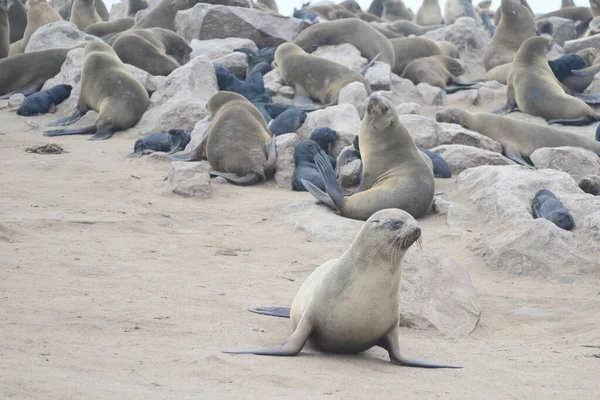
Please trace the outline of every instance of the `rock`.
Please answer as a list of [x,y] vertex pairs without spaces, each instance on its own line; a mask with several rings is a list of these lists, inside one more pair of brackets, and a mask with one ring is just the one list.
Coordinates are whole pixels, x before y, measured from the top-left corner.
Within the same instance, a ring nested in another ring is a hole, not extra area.
[[453,43],[457,48],[461,55],[466,55],[472,58],[482,58],[487,48],[491,42],[489,35],[486,31],[478,27],[475,21],[469,17],[461,17],[455,21],[452,25],[425,33],[423,37],[438,41],[447,41]]
[[530,159],[538,169],[553,169],[565,172],[572,176],[574,180],[579,181],[587,175],[600,175],[600,157],[591,151],[582,148],[574,147],[557,147],[555,148],[541,148],[536,150],[530,155]]
[[336,131],[338,135],[338,138],[331,148],[332,156],[336,157],[344,147],[350,145],[359,131],[361,121],[355,107],[349,104],[341,104],[314,111],[309,113],[304,123],[297,132],[301,140],[307,140],[315,129],[322,126],[326,126]]
[[201,143],[207,135],[211,125],[212,116],[207,116],[195,124],[194,128],[191,133],[190,140],[184,151],[186,153],[190,152],[197,148]]
[[295,91],[293,87],[287,86],[283,86],[279,88],[278,93],[280,95],[291,99],[294,97]]
[[285,83],[282,78],[278,70],[279,69],[274,69],[269,72],[263,76],[265,88],[269,93],[273,95],[277,94],[281,87],[285,85]]
[[278,187],[290,190],[292,189],[292,178],[295,168],[294,152],[299,142],[298,134],[293,133],[276,136],[276,147],[277,155],[275,169],[275,182]]
[[361,82],[353,82],[343,87],[339,94],[338,104],[349,104],[355,107],[361,119],[364,115],[366,104],[365,102],[368,96],[367,91],[364,86]]
[[591,47],[598,49],[600,49],[600,35],[594,35],[589,37],[571,40],[566,41],[563,46],[566,53],[575,53],[586,48]]
[[407,253],[405,257],[402,277],[401,296],[400,325],[423,329],[434,327],[443,334],[452,337],[467,335],[473,331],[479,321],[481,313],[481,308],[477,292],[473,286],[468,268],[456,262],[450,258],[443,258],[436,255],[411,249]]
[[[559,58],[566,54],[563,48],[557,44],[554,44],[554,45],[550,51],[548,52],[547,57],[550,60],[554,60]],[[550,35],[545,35],[548,36]]]
[[405,126],[418,148],[419,147],[429,149],[440,145],[437,130],[437,123],[432,119],[426,117],[414,115],[399,115],[400,122]]
[[421,100],[422,98],[420,92],[416,87],[410,80],[402,78],[392,73],[391,75],[392,85],[394,88],[394,94],[396,97],[398,102],[403,103],[408,103]]
[[214,65],[220,65],[227,69],[231,73],[241,79],[245,81],[248,64],[248,60],[246,55],[242,53],[238,52],[234,52],[222,57],[220,57],[214,60]]
[[369,68],[365,74],[365,78],[369,84],[372,90],[391,90],[391,78],[390,80],[391,69],[390,65],[386,63],[378,61],[374,61],[376,62]]
[[459,144],[476,147],[487,150],[499,153],[502,153],[502,146],[497,142],[485,136],[473,131],[468,130],[457,124],[441,123],[437,123],[438,143],[437,145],[450,144]]
[[399,115],[421,115],[421,106],[416,103],[410,102],[406,102],[408,103],[402,103],[395,107],[398,114]]
[[433,173],[434,167],[433,162],[429,156],[423,152],[421,151],[419,151],[420,154],[423,159],[428,166],[432,171]]
[[444,99],[445,93],[442,89],[438,87],[434,87],[428,84],[423,82],[424,83],[419,83],[416,87],[426,105],[444,105]]
[[25,99],[25,95],[22,94],[22,93],[18,93],[13,95],[8,99],[8,106],[11,107],[18,107]]
[[129,64],[125,64],[126,69],[142,84],[149,93],[155,92],[168,78],[164,76],[154,76],[150,74],[146,71],[134,66]]
[[143,115],[137,127],[141,135],[172,129],[189,129],[208,114],[206,107],[207,100],[213,94],[218,91],[218,87],[213,64],[207,57],[199,56],[172,72],[151,96],[149,108]]
[[169,162],[167,163],[172,163],[173,161],[172,157],[167,153],[163,152],[153,152],[147,156],[147,160],[150,161],[160,163],[164,163]]
[[210,178],[210,165],[207,161],[197,162],[189,162],[173,161],[172,168],[168,180],[170,187],[173,192],[184,196],[202,197],[208,197],[211,191]]
[[66,21],[59,21],[42,26],[35,31],[28,42],[24,52],[26,53],[57,48],[69,48],[81,43],[88,43],[94,41],[101,41],[101,39],[78,30],[74,24]]
[[257,46],[252,40],[243,38],[233,37],[228,37],[230,38],[204,40],[192,39],[190,43],[191,50],[190,59],[200,55],[203,55],[213,60],[233,53],[236,48],[247,48],[256,51],[258,50]]
[[453,175],[457,175],[466,169],[484,165],[514,165],[515,163],[501,154],[496,152],[485,150],[475,147],[457,144],[450,145],[441,145],[430,150],[443,157],[448,164],[451,170]]
[[128,0],[121,0],[120,2],[112,4],[110,11],[109,20],[113,20],[127,17],[128,5]]
[[285,42],[292,42],[302,29],[309,25],[298,19],[283,16],[275,13],[263,12],[256,9],[205,4],[199,3],[192,8],[178,12],[175,19],[176,32],[182,36],[189,42],[193,39],[199,39],[203,40],[236,37],[251,39],[259,48],[266,47],[276,47]]
[[478,90],[476,89],[470,89],[472,90],[467,90],[456,92],[456,93],[452,95],[454,100],[461,103],[466,105],[467,106],[471,106],[475,104],[478,98]]
[[506,101],[507,95],[507,91],[508,87],[499,83],[499,82],[494,81],[485,82],[485,83],[482,87],[477,90],[477,96],[473,104],[477,106],[483,106],[500,101]]
[[343,165],[336,165],[336,173],[340,186],[345,189],[350,189],[354,188],[360,184],[360,169],[363,162],[359,159],[355,159]]
[[361,71],[367,65],[368,61],[366,58],[362,57],[360,51],[353,45],[349,43],[342,43],[344,44],[337,45],[319,46],[316,51],[313,52],[312,55],[337,63],[356,71]]
[[433,213],[440,215],[448,215],[449,209],[451,207],[452,203],[444,199],[439,196],[434,196],[434,198],[431,209]]
[[549,22],[552,24],[553,28],[552,36],[556,42],[560,46],[564,46],[565,42],[568,41],[573,40],[577,38],[577,33],[575,28],[575,24],[572,20],[559,17],[550,17],[542,20],[537,21],[537,25],[539,28],[540,23]]

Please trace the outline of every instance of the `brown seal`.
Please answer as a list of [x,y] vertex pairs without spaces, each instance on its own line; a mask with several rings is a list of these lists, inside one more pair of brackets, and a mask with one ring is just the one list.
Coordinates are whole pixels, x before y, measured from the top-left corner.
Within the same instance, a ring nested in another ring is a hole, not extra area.
[[297,45],[290,43],[284,43],[279,46],[275,53],[275,62],[283,79],[287,85],[295,87],[296,94],[295,103],[307,102],[306,95],[324,104],[336,104],[338,100],[340,91],[351,82],[362,82],[368,94],[371,87],[361,74],[350,69],[340,64],[315,56],[306,53]]
[[115,20],[98,22],[90,25],[84,29],[84,32],[100,37],[111,34],[119,33],[131,28],[135,23],[135,19],[132,17],[127,17],[121,18]]
[[534,18],[530,11],[516,0],[503,0],[501,6],[504,16],[501,20],[492,39],[491,43],[484,55],[484,66],[487,72],[497,66],[512,62],[521,44],[526,40],[537,35]]
[[383,8],[382,17],[384,20],[391,21],[403,20],[412,21],[414,16],[412,12],[407,8],[403,0],[383,0],[382,2]]
[[407,37],[411,35],[421,36],[427,32],[433,30],[443,27],[443,25],[440,25],[424,27],[405,20],[399,20],[394,22],[387,25],[387,29],[398,33],[403,35]]
[[597,64],[579,71],[585,74],[570,75],[562,79],[561,83],[573,91],[579,93],[583,93],[591,84],[595,80],[595,76],[600,70],[600,64]]
[[600,118],[593,109],[582,100],[584,96],[573,97],[565,92],[565,88],[557,79],[548,64],[547,57],[548,50],[552,47],[553,41],[541,36],[530,38],[524,42],[517,53],[511,67],[508,78],[508,89],[507,104],[503,109],[495,112],[502,113],[512,112],[517,106],[524,113],[547,119],[549,124],[556,123],[567,125],[585,125],[596,121]]
[[471,0],[447,0],[445,5],[444,22],[447,25],[455,24],[454,23],[458,18],[463,17],[470,17],[477,21],[481,21],[480,17],[476,14],[475,9],[472,4]]
[[442,19],[441,10],[438,0],[424,0],[415,17],[416,24],[423,26],[434,26],[442,24]]
[[74,0],[70,15],[69,21],[77,26],[79,30],[85,30],[89,25],[97,23],[103,21],[97,12],[94,4],[96,0]]
[[251,309],[255,313],[290,318],[293,332],[283,344],[270,349],[247,351],[225,351],[230,354],[249,354],[283,356],[296,356],[308,341],[319,350],[334,353],[359,353],[376,346],[381,347],[387,351],[392,363],[407,366],[427,368],[460,368],[447,365],[438,364],[402,358],[399,347],[400,291],[404,256],[407,251],[421,236],[421,230],[416,220],[407,213],[398,209],[385,209],[373,214],[364,224],[351,245],[339,258],[325,262],[313,271],[299,288],[290,308],[274,307]]
[[276,157],[275,138],[271,133],[260,111],[249,101],[244,97],[236,93],[227,91],[219,91],[209,98],[207,107],[214,119],[207,134],[200,144],[188,155],[176,156],[172,158],[189,161],[206,158],[210,163],[212,170],[211,174],[222,177],[232,183],[240,185],[248,185],[263,181],[272,173],[275,165]]
[[103,1],[104,0],[94,0],[94,4],[96,11],[102,20],[103,21],[108,21],[109,19],[109,13]]
[[13,0],[0,0],[0,59],[7,57],[9,52],[10,40],[10,30],[8,12]]
[[360,19],[352,18],[326,22],[321,22],[303,30],[297,37],[294,43],[308,53],[312,52],[320,46],[347,43],[354,45],[361,53],[366,58],[371,61],[379,54],[378,60],[386,63],[393,67],[395,60],[394,50],[390,42],[386,37],[370,24]]
[[448,41],[438,41],[436,42],[441,50],[441,54],[450,57],[458,59],[460,58],[460,54],[457,47],[452,43]]
[[538,20],[545,19],[549,17],[559,17],[572,20],[576,22],[579,21],[587,21],[593,18],[591,10],[589,7],[570,7],[564,8],[558,10],[541,16],[537,18]]
[[508,85],[508,76],[513,62],[499,65],[489,70],[485,75],[483,81],[496,81],[504,85]]
[[21,93],[27,96],[39,90],[47,80],[57,75],[60,71],[61,67],[65,60],[67,55],[71,48],[59,48],[47,50],[36,51],[4,58],[0,60],[0,94],[1,98],[9,98],[12,94]]
[[14,43],[23,38],[27,23],[27,11],[23,4],[19,1],[13,1],[10,7],[8,12],[10,31],[10,43]]
[[81,78],[81,91],[76,110],[71,116],[47,125],[54,126],[65,126],[76,122],[80,119],[90,110],[98,111],[98,115],[94,125],[82,128],[68,130],[62,129],[45,132],[45,136],[55,136],[79,134],[93,134],[89,140],[103,140],[111,138],[113,133],[133,127],[139,120],[148,107],[149,99],[148,93],[142,84],[135,79],[108,44],[98,41],[87,43],[85,48]]
[[146,9],[148,8],[148,4],[147,0],[129,0],[128,3],[127,16],[131,17],[135,17],[136,13],[141,10]]
[[159,76],[167,76],[176,69],[183,63],[192,50],[183,37],[180,36],[174,32],[163,28],[149,28],[147,29],[135,29],[126,31],[112,38],[109,43],[121,60],[125,63],[133,65],[148,72],[152,75]]
[[161,0],[152,10],[135,24],[131,29],[142,29],[156,27],[167,29],[175,32],[175,17],[177,12],[191,8],[201,1],[199,0]]
[[[502,11],[502,7],[500,6],[495,13],[494,17],[495,19],[495,25],[498,26],[500,22],[503,13]],[[532,15],[536,15],[533,12],[533,11],[529,5],[526,0],[520,0],[520,4],[526,8],[530,11]]]
[[442,50],[438,44],[434,41],[423,37],[408,37],[404,38],[394,39],[389,40],[393,47],[395,55],[395,61],[392,71],[397,75],[401,76],[406,66],[412,61],[419,58],[428,57],[442,54]]
[[[447,91],[447,93],[452,93],[458,90],[466,90],[471,88],[476,83],[463,83],[458,81],[457,77],[465,73],[465,69],[457,59],[443,55],[437,55],[435,56],[425,57],[414,60],[407,65],[401,77],[410,80],[416,85],[420,83],[426,83],[432,86],[440,88]],[[453,84],[459,86],[459,88],[453,88],[449,91],[447,86]]]
[[424,160],[410,135],[399,119],[393,103],[381,95],[374,94],[369,97],[358,135],[363,166],[363,178],[356,192],[349,197],[344,197],[338,184],[333,168],[323,152],[315,156],[315,161],[323,179],[327,193],[323,192],[309,182],[302,182],[310,193],[345,217],[362,220],[366,220],[377,211],[388,208],[400,208],[415,218],[422,218],[429,211],[434,195],[434,177],[432,171]]
[[[562,0],[561,4],[561,8],[574,7],[575,7],[575,4],[573,0]],[[590,3],[592,3],[592,0],[590,0]]]
[[516,120],[508,117],[484,113],[473,114],[458,108],[447,108],[437,114],[436,121],[457,124],[465,128],[479,133],[492,139],[501,144],[505,155],[514,161],[522,165],[529,165],[523,160],[529,158],[530,154],[539,148],[568,146],[580,147],[600,154],[600,142],[573,133],[567,132],[562,129]]
[[39,28],[50,23],[55,22],[62,21],[62,18],[58,12],[51,7],[45,0],[29,0],[29,3],[27,13],[27,24],[22,41],[14,42],[10,47],[10,55],[14,55],[23,53],[33,33]]

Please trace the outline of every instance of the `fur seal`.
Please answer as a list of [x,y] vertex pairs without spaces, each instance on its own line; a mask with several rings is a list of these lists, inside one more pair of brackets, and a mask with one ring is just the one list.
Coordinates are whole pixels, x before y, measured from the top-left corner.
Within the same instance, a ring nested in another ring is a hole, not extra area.
[[548,190],[544,189],[538,191],[534,197],[532,204],[533,215],[534,219],[542,218],[550,221],[560,228],[566,230],[571,230],[574,226],[574,219],[573,217],[556,196],[555,194]]
[[290,309],[278,307],[251,309],[250,311],[261,314],[282,317],[290,317],[293,331],[290,337],[281,345],[270,349],[230,352],[224,353],[284,356],[296,356],[309,340],[318,350],[334,353],[360,353],[377,345],[388,351],[391,362],[400,365],[427,368],[460,368],[447,365],[437,364],[402,358],[398,342],[399,331],[401,278],[404,254],[421,236],[421,230],[416,220],[407,213],[398,209],[385,209],[373,214],[364,224],[353,242],[340,258],[327,261],[312,272],[301,286],[294,299]]
[[111,47],[103,42],[90,42],[85,46],[83,65],[81,75],[81,92],[75,112],[68,117],[47,125],[54,126],[65,126],[76,122],[84,116],[89,109],[99,112],[95,124],[87,127],[68,130],[63,129],[46,131],[44,136],[55,136],[79,134],[94,134],[88,140],[105,140],[111,138],[114,132],[120,131],[130,128],[136,124],[148,107],[149,99],[148,93],[142,84],[138,82],[128,70]]
[[423,26],[433,26],[442,24],[442,19],[441,10],[438,0],[424,0],[415,17],[416,24]]
[[429,150],[423,148],[419,148],[419,151],[426,155],[432,162],[433,166],[433,172],[435,178],[451,178],[452,175],[451,170],[445,159],[439,155]]
[[[448,93],[452,93],[458,90],[469,89],[477,83],[463,83],[458,81],[457,77],[465,73],[465,69],[459,61],[454,58],[443,55],[437,55],[417,59],[410,62],[405,68],[401,77],[410,80],[416,85],[420,83],[427,83],[432,86],[441,88]],[[448,85],[457,85],[458,88],[448,89]]]
[[94,4],[96,0],[74,0],[69,19],[69,21],[77,26],[79,30],[83,31],[87,27],[92,24],[98,23],[103,21],[97,12]]
[[391,101],[377,94],[369,96],[364,117],[361,123],[359,134],[360,151],[363,164],[363,178],[357,192],[345,199],[337,182],[333,168],[321,152],[314,158],[325,183],[327,194],[308,183],[304,183],[306,188],[319,200],[339,211],[341,215],[353,219],[366,220],[377,211],[391,207],[403,209],[415,218],[423,217],[430,208],[434,194],[434,178],[433,173],[420,154],[412,138],[400,121]]
[[284,43],[279,46],[275,53],[275,62],[283,79],[287,85],[294,87],[296,92],[295,101],[307,101],[306,97],[310,96],[323,104],[336,104],[341,90],[351,82],[361,82],[369,95],[371,91],[369,84],[360,73],[354,71],[340,64],[305,53],[299,46],[291,43]]
[[272,103],[272,97],[269,92],[265,89],[263,76],[258,72],[253,72],[244,82],[238,79],[225,68],[219,65],[215,65],[215,71],[218,85],[220,90],[234,92],[243,96],[251,102],[261,113],[266,122],[270,122],[272,118],[270,114],[266,109],[266,105]]
[[510,113],[517,107],[525,113],[547,119],[549,124],[558,123],[565,125],[585,125],[600,119],[597,113],[587,104],[583,101],[584,95],[577,98],[565,93],[565,89],[555,77],[547,61],[547,52],[554,42],[544,37],[533,37],[524,42],[517,53],[511,67],[508,78],[508,89],[507,104],[503,109],[495,112],[502,113]]
[[583,93],[591,84],[594,80],[595,76],[600,70],[600,64],[596,64],[588,68],[585,68],[578,71],[571,71],[573,72],[577,72],[577,74],[570,74],[560,79],[561,83],[573,91],[579,93]]
[[436,121],[457,124],[467,129],[475,131],[496,141],[501,144],[505,156],[522,165],[531,165],[529,158],[530,154],[539,148],[548,147],[560,147],[565,146],[580,147],[600,154],[600,142],[572,133],[557,128],[525,122],[502,116],[485,113],[479,113],[473,114],[458,108],[447,108],[436,114]]
[[92,24],[88,26],[84,29],[84,32],[98,37],[102,37],[111,34],[119,33],[129,29],[135,24],[135,19],[131,17],[126,17],[114,20],[108,21],[104,21]]
[[455,24],[454,23],[457,19],[461,17],[469,17],[474,19],[475,21],[480,22],[480,19],[476,13],[471,1],[472,0],[446,0],[444,18],[444,23],[447,25]]
[[143,29],[157,27],[167,29],[176,32],[175,23],[175,17],[178,11],[186,10],[192,7],[201,1],[199,0],[161,0],[152,10],[135,24],[131,29]]
[[53,86],[46,90],[34,93],[24,99],[16,111],[18,115],[25,116],[32,116],[44,114],[53,111],[51,110],[61,103],[69,97],[72,89],[72,85],[62,84]]
[[173,129],[166,132],[153,133],[137,140],[134,145],[134,151],[127,156],[130,158],[138,158],[145,154],[149,154],[155,152],[164,152],[171,154],[185,149],[191,138],[191,130],[183,130]]
[[12,94],[21,93],[27,96],[39,90],[48,79],[52,78],[58,74],[66,58],[67,54],[73,48],[59,48],[47,50],[30,52],[0,59],[0,94],[1,98],[9,98]]
[[420,58],[443,54],[440,46],[435,41],[421,37],[407,37],[405,38],[393,39],[389,40],[393,47],[395,54],[395,60],[392,72],[400,76],[402,75],[407,65],[412,61]]
[[600,176],[596,175],[588,175],[583,178],[579,183],[579,187],[586,193],[596,196],[600,195]]
[[114,42],[110,39],[109,43],[112,47],[123,63],[128,63],[146,71],[152,75],[157,76],[167,76],[181,65],[187,56],[191,53],[192,49],[183,38],[174,32],[163,28],[148,28],[146,29],[133,29],[122,33],[114,37]]
[[382,3],[383,7],[382,16],[383,19],[389,21],[403,20],[412,21],[414,16],[406,6],[403,0],[383,0]]
[[[561,3],[561,8],[574,7],[575,7],[574,1],[572,0],[562,0]],[[590,0],[590,3],[594,2],[592,1],[594,0]]]
[[554,60],[549,60],[548,63],[552,71],[556,78],[560,81],[573,74],[574,71],[582,70],[585,66],[585,62],[582,57],[576,54],[570,53]]
[[569,7],[567,8],[563,8],[553,12],[548,13],[537,18],[538,20],[545,19],[549,17],[560,17],[565,19],[569,19],[575,22],[580,21],[588,21],[593,18],[591,10],[589,7]]
[[104,4],[103,0],[94,0],[94,5],[97,13],[103,21],[108,21],[110,16],[105,4]]
[[211,175],[221,176],[231,183],[242,185],[248,185],[266,180],[267,176],[272,173],[275,165],[276,157],[275,137],[271,135],[264,119],[258,109],[244,97],[236,93],[227,91],[220,91],[209,98],[207,107],[214,119],[204,140],[189,154],[173,158],[190,161],[196,159],[206,158],[211,165],[212,170]]
[[368,10],[368,14],[369,13],[378,17],[382,17],[383,11],[383,0],[372,0]]
[[311,134],[310,139],[316,142],[329,158],[331,162],[331,164],[335,169],[336,163],[336,159],[331,156],[331,147],[336,140],[338,139],[338,135],[336,131],[328,127],[323,126],[315,129]]
[[272,70],[271,64],[272,64],[274,60],[275,48],[263,48],[256,51],[252,49],[248,48],[236,48],[233,52],[241,52],[247,55],[248,65],[246,72],[246,77],[250,76],[254,71],[259,71],[263,76]]
[[387,38],[370,24],[360,19],[353,18],[327,22],[322,22],[312,26],[302,31],[295,40],[295,44],[308,53],[315,51],[319,46],[349,43],[357,47],[361,54],[370,61],[372,60],[379,54],[378,60],[386,63],[393,67],[395,60],[394,49]]
[[441,50],[441,54],[450,57],[457,59],[460,59],[460,54],[457,48],[453,43],[446,41],[437,41],[438,46]]
[[10,44],[15,43],[23,38],[27,23],[27,11],[23,4],[19,1],[12,1],[10,6],[8,10],[8,14],[10,30]]
[[131,17],[135,17],[138,11],[148,8],[148,4],[147,0],[129,0],[128,3],[127,16]]
[[504,85],[508,85],[508,76],[513,62],[505,64],[499,65],[489,70],[485,75],[483,81],[496,81]]
[[278,136],[283,134],[296,132],[302,125],[307,118],[307,114],[302,110],[295,107],[291,107],[280,114],[269,123],[269,128],[271,132],[274,136]]
[[417,36],[421,36],[430,31],[443,27],[443,25],[428,26],[426,27],[418,25],[409,21],[403,20],[399,20],[394,22],[387,25],[387,29],[392,31],[403,35],[406,37],[413,35]]
[[8,11],[12,4],[12,0],[0,0],[0,59],[7,57],[9,52],[10,40],[10,29]]
[[23,53],[33,33],[39,28],[45,25],[55,22],[62,21],[62,18],[58,12],[51,7],[45,0],[29,0],[27,15],[27,24],[22,41],[18,42],[14,42],[11,46],[11,51],[10,55],[14,55]]
[[68,21],[69,19],[70,14],[73,2],[73,0],[67,0],[58,8],[58,12],[65,21]]
[[302,20],[306,21],[313,24],[318,22],[319,17],[317,13],[305,11],[305,9],[303,8],[299,10],[295,8],[294,7],[293,16],[293,17]]
[[487,49],[484,55],[484,66],[487,72],[500,65],[512,62],[519,48],[524,41],[537,35],[535,23],[533,16],[528,9],[515,0],[503,0],[501,6],[504,16],[501,20],[490,45]]
[[[496,11],[494,16],[495,20],[495,25],[498,26],[501,20],[501,18],[503,14],[502,7],[499,7]],[[534,12],[533,11],[526,0],[520,0],[520,4],[528,9],[531,13],[531,14],[535,16]]]

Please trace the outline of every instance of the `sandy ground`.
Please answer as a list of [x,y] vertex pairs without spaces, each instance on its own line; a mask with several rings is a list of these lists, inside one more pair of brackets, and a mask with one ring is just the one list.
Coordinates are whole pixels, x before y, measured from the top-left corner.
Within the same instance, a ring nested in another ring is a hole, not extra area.
[[[285,358],[221,354],[222,350],[261,348],[281,343],[289,334],[289,321],[252,314],[246,308],[263,305],[289,305],[300,284],[317,265],[339,255],[349,241],[322,242],[286,223],[280,206],[300,201],[312,201],[309,194],[277,189],[272,182],[248,188],[215,183],[211,199],[184,198],[171,193],[165,181],[170,165],[142,159],[132,160],[124,157],[133,149],[134,133],[124,132],[105,142],[88,142],[86,137],[45,138],[37,126],[57,117],[23,118],[0,110],[0,338],[0,399],[158,399],[295,398],[358,399],[374,398],[431,399],[598,399],[600,388],[600,352],[600,286],[598,280],[583,278],[574,284],[560,285],[490,271],[455,235],[451,235],[443,217],[430,216],[420,221],[423,229],[423,250],[453,258],[469,266],[483,309],[480,325],[470,336],[450,339],[435,332],[401,328],[401,347],[407,356],[465,366],[460,370],[422,370],[393,366],[382,349],[373,349],[361,355],[347,356],[324,354],[306,348],[299,357]],[[28,146],[51,142],[61,144],[69,153],[58,155],[38,155],[24,152]],[[452,186],[454,180],[439,181],[439,191]]]

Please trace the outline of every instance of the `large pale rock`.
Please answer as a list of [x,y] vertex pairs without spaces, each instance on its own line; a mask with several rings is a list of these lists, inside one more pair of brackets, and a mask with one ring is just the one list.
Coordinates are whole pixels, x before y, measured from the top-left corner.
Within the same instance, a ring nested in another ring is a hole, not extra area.
[[276,147],[277,155],[275,169],[275,182],[278,187],[290,190],[292,189],[292,178],[295,168],[294,153],[299,141],[298,135],[294,133],[288,133],[276,137]]
[[338,182],[342,188],[349,189],[354,188],[360,184],[360,169],[363,161],[357,158],[343,165],[336,165],[336,173],[338,180]]
[[250,39],[234,37],[228,37],[230,38],[219,39],[201,40],[195,39],[191,40],[190,45],[192,51],[190,55],[190,59],[200,55],[206,56],[212,60],[228,55],[234,52],[235,49],[240,48],[248,48],[257,51],[258,49],[255,43]]
[[392,73],[391,76],[392,85],[394,89],[394,93],[397,98],[399,103],[406,103],[418,101],[418,102],[422,102],[422,97],[420,92],[413,83],[413,82],[407,79],[402,78]]
[[348,43],[344,43],[339,45],[319,46],[318,49],[313,52],[312,55],[334,62],[356,71],[361,71],[367,65],[368,61],[366,58],[362,57],[360,51],[353,45]]
[[369,84],[372,90],[391,90],[391,68],[389,64],[380,61],[376,61],[367,71],[365,74],[365,78]]
[[248,65],[248,60],[245,54],[238,52],[234,52],[214,60],[214,65],[219,65],[227,69],[230,73],[243,80],[246,78],[246,73]]
[[398,114],[399,115],[421,115],[421,107],[419,104],[411,102],[405,102],[407,103],[402,103],[395,107]]
[[600,157],[596,154],[586,149],[575,147],[557,147],[555,148],[541,148],[534,151],[530,156],[531,161],[539,169],[553,169],[566,172],[573,177],[574,180],[579,181],[587,175],[600,175]]
[[466,55],[472,58],[481,58],[485,52],[491,41],[488,33],[484,30],[477,26],[476,21],[469,17],[461,17],[454,22],[454,24],[425,33],[423,36],[436,41],[447,41],[453,43],[457,48],[461,55]]
[[297,132],[301,140],[309,139],[311,134],[316,128],[324,126],[331,128],[337,132],[338,138],[331,148],[332,154],[335,158],[344,147],[350,145],[359,131],[361,121],[358,113],[355,107],[349,104],[341,104],[334,106],[328,107],[324,109],[315,111],[309,113],[303,125]]
[[153,94],[150,99],[150,105],[137,126],[139,133],[145,135],[150,133],[172,129],[189,129],[208,114],[206,107],[208,98],[218,90],[217,82],[213,64],[207,57],[200,56],[193,59],[185,65],[172,72]]
[[598,73],[594,76],[594,80],[592,82],[584,92],[586,94],[599,94],[600,92],[600,73]]
[[399,115],[400,122],[405,126],[418,148],[419,147],[429,149],[440,145],[437,130],[437,123],[432,119],[426,117],[415,115]]
[[210,178],[210,165],[207,161],[199,162],[188,162],[174,161],[172,164],[172,169],[169,175],[168,180],[170,187],[173,192],[184,196],[203,197],[208,197],[211,191]]
[[479,106],[486,106],[495,103],[499,101],[506,101],[507,95],[507,86],[495,81],[490,81],[484,83],[477,91],[477,96],[475,100],[474,105]]
[[468,268],[447,257],[442,257],[426,252],[420,252],[412,249],[405,255],[402,278],[401,296],[400,325],[424,329],[434,326],[439,332],[452,337],[467,335],[474,330],[480,318],[481,310],[478,294],[473,286]]
[[594,35],[589,37],[585,38],[576,39],[567,41],[564,44],[564,49],[566,53],[575,53],[586,48],[592,47],[600,50],[600,35]]
[[194,128],[191,133],[190,140],[184,151],[187,153],[197,148],[206,137],[210,128],[212,120],[212,116],[208,115],[201,120],[195,124]]
[[501,154],[493,151],[485,150],[471,146],[456,144],[450,145],[441,145],[430,150],[443,157],[448,164],[451,170],[453,175],[457,175],[461,172],[467,169],[483,165],[514,165],[515,163]]
[[8,106],[11,107],[17,107],[25,100],[25,96],[21,93],[18,93],[11,96],[8,101]]
[[59,73],[54,77],[46,81],[41,90],[46,90],[53,86],[60,84],[68,84],[74,87],[81,81],[81,72],[83,64],[84,48],[77,48],[68,52],[67,56],[63,64]]
[[343,87],[339,94],[338,104],[349,104],[355,107],[361,119],[364,115],[366,106],[366,102],[368,95],[367,91],[364,86],[361,82],[353,82]]
[[95,41],[102,41],[95,36],[87,34],[77,29],[75,25],[66,21],[60,21],[45,25],[37,29],[31,37],[24,51],[26,53],[57,48],[69,48],[79,44],[83,44]]
[[564,46],[565,42],[576,39],[577,35],[575,27],[575,22],[569,19],[558,17],[550,17],[536,22],[539,27],[541,22],[542,23],[547,21],[551,23],[553,28],[552,36],[557,44],[560,46]]
[[271,95],[276,95],[279,91],[285,84],[282,77],[277,68],[275,68],[263,76],[265,88]]
[[178,12],[175,19],[176,31],[189,42],[193,39],[198,39],[202,40],[235,37],[250,38],[258,47],[275,47],[285,42],[291,42],[307,24],[300,20],[283,16],[275,13],[263,12],[256,9],[204,4],[200,3],[188,10]]
[[423,82],[424,83],[419,83],[416,87],[420,94],[425,104],[429,105],[440,106],[444,104],[445,91],[438,87],[435,87]]

